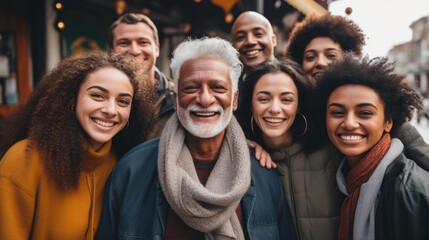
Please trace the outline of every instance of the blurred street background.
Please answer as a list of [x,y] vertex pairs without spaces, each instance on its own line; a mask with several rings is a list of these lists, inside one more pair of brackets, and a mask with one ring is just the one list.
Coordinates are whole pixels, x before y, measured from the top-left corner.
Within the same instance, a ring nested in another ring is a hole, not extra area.
[[413,126],[415,126],[425,140],[425,142],[429,144],[429,120],[427,119],[421,119],[418,123],[415,117],[411,122]]
[[[429,113],[428,86],[429,54],[428,50],[429,44],[429,35],[428,31],[429,25],[429,0],[423,0],[395,1],[385,0],[342,0],[331,3],[329,8],[332,13],[348,17],[357,23],[364,31],[366,35],[366,45],[363,49],[370,58],[379,56],[388,57],[390,61],[396,62],[395,71],[400,75],[404,76],[404,80],[411,84],[424,100],[424,105],[425,109],[420,113],[416,113],[411,122],[419,131],[429,145]],[[348,15],[343,11],[348,7],[352,8],[352,13]],[[427,117],[424,116],[425,112],[427,112]]]
[[[231,26],[237,16],[244,11],[256,11],[266,16],[270,21],[278,40],[275,54],[280,55],[284,53],[289,34],[293,27],[307,16],[313,14],[321,15],[327,12],[348,17],[357,23],[364,31],[367,37],[364,52],[371,57],[388,57],[390,61],[395,62],[395,72],[399,74],[424,98],[428,99],[429,89],[429,0],[409,0],[405,1],[393,0],[12,0],[0,0],[0,119],[6,116],[25,100],[44,74],[55,66],[61,59],[88,49],[107,49],[107,31],[112,22],[125,12],[138,12],[149,16],[154,22],[159,30],[160,46],[160,55],[157,61],[157,67],[164,73],[169,74],[169,60],[172,52],[176,45],[187,37],[218,36],[228,39]],[[412,122],[421,132],[428,143],[429,139],[428,120],[423,116],[419,124],[416,118]],[[425,106],[429,112],[429,103]]]

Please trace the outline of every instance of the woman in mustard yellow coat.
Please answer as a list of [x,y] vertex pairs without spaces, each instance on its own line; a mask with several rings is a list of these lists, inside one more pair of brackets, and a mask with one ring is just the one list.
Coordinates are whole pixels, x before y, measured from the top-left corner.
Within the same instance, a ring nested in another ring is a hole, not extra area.
[[[151,88],[139,88],[136,81],[145,81],[136,77],[137,64],[122,56],[110,56],[100,52],[93,52],[63,60],[57,67],[44,77],[25,105],[20,108],[18,112],[3,121],[0,127],[0,217],[0,239],[92,239],[97,229],[101,213],[101,206],[105,183],[118,158],[131,147],[144,139],[147,133],[142,129],[152,122]],[[147,96],[146,100],[140,96]]]

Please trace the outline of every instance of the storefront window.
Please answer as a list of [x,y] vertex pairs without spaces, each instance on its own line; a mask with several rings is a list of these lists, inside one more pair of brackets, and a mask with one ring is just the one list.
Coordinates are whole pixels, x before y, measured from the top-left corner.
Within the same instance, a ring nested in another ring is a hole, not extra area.
[[15,38],[14,34],[8,32],[4,32],[0,31],[0,105],[13,105],[18,104],[19,100],[18,93],[18,89],[16,67],[16,53]]

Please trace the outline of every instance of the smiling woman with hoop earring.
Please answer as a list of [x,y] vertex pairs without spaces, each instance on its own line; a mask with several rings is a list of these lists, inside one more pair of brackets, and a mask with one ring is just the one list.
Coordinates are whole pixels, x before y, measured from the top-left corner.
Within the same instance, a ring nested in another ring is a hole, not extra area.
[[336,184],[335,174],[340,161],[340,155],[332,146],[327,144],[316,150],[308,144],[313,137],[314,127],[309,111],[314,88],[312,82],[308,79],[299,65],[291,60],[284,59],[273,63],[268,63],[262,66],[249,75],[243,85],[242,100],[236,113],[237,119],[243,129],[247,139],[254,141],[263,146],[277,166],[277,170],[287,199],[295,228],[301,239],[335,239],[337,235],[341,205],[341,195]]

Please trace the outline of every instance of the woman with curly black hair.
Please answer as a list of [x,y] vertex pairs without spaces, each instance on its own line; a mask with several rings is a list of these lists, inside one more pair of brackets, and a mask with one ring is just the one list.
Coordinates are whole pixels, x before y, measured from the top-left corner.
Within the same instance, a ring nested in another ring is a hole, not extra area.
[[136,72],[138,68],[142,69],[141,63],[123,56],[112,56],[99,52],[93,52],[80,55],[63,60],[59,65],[43,78],[26,103],[14,114],[3,121],[0,127],[0,202],[0,239],[92,239],[98,226],[105,183],[118,158],[133,146],[145,139],[148,129],[153,120],[152,97],[153,90],[151,86],[138,86],[147,81],[139,78],[146,75]]
[[370,60],[366,58],[361,61],[352,56],[346,56],[341,60],[332,63],[318,80],[319,107],[323,109],[320,119],[326,121],[326,131],[330,140],[339,151],[344,154],[344,158],[337,172],[337,182],[340,190],[346,197],[342,205],[340,227],[338,239],[429,239],[429,229],[423,224],[429,220],[429,173],[420,167],[404,155],[404,145],[400,140],[392,136],[403,123],[411,119],[414,111],[422,108],[422,102],[417,93],[408,85],[401,81],[401,77],[393,73],[393,66],[385,59],[381,58]]
[[365,36],[361,28],[353,21],[341,16],[332,15],[328,13],[322,16],[309,16],[301,22],[295,25],[290,35],[286,49],[286,55],[300,64],[308,75],[313,77],[322,72],[325,67],[334,60],[341,58],[344,52],[351,52],[359,56],[362,54],[362,49],[365,44]]

